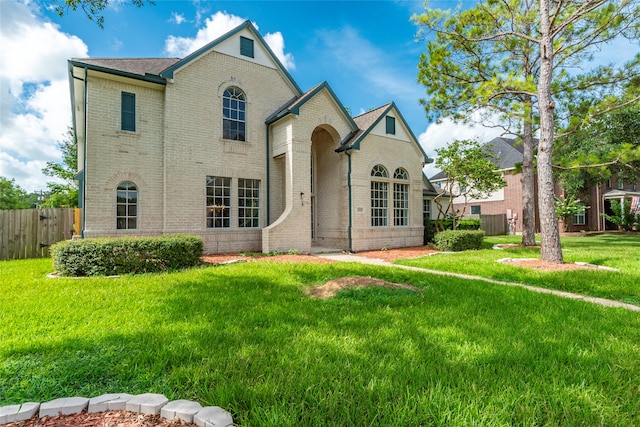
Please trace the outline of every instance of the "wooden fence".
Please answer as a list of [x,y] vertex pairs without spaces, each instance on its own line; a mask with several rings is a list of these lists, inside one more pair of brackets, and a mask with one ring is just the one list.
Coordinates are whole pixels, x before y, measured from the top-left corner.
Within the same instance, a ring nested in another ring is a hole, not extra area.
[[45,209],[0,210],[0,260],[22,259],[48,257],[50,246],[60,241],[71,239],[73,235],[74,219],[74,208],[49,208]]
[[487,236],[502,235],[507,234],[507,223],[506,214],[499,214],[495,215],[480,215],[481,222],[480,229],[485,231]]

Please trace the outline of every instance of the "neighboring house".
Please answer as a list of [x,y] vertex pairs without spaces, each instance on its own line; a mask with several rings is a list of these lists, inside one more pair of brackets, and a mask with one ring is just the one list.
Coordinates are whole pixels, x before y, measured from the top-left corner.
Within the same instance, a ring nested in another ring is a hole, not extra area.
[[[496,137],[485,145],[486,149],[492,153],[497,162],[496,171],[500,172],[507,185],[483,199],[469,198],[464,215],[466,217],[478,217],[482,215],[504,215],[506,220],[513,225],[512,232],[522,233],[522,188],[521,183],[522,173],[516,171],[516,166],[522,163],[523,157],[523,146],[514,138]],[[448,197],[441,197],[436,200],[443,206],[443,211],[462,213],[465,198],[461,196],[453,199],[453,206],[447,211]],[[443,171],[429,178],[435,188],[441,190],[448,188],[448,178]],[[458,189],[454,183],[454,195]],[[537,218],[536,220],[536,229],[539,229]]]
[[69,68],[74,129],[78,140],[80,197],[83,237],[139,235],[146,236],[186,232],[203,237],[207,253],[296,250],[307,254],[315,246],[355,251],[423,244],[423,165],[428,159],[394,102],[352,119],[326,81],[303,93],[249,20],[238,27],[183,59],[168,58],[112,59],[70,59]]
[[633,182],[626,182],[622,179],[618,177],[613,177],[605,183],[590,187],[580,200],[588,207],[584,211],[575,215],[567,229],[568,232],[583,231],[596,231],[617,230],[618,226],[605,219],[601,214],[605,213],[613,216],[613,211],[611,208],[612,201],[618,202],[625,201],[629,201],[631,209],[635,209],[636,212],[640,212],[640,179]]

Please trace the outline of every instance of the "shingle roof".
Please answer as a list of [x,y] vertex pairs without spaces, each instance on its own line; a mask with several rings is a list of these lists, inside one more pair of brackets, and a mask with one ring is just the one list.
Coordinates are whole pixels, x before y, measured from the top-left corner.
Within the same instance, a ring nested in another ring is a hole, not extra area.
[[71,61],[86,64],[95,67],[118,71],[125,73],[143,76],[150,75],[159,76],[162,71],[181,60],[178,58],[72,58]]
[[[511,138],[497,137],[483,145],[484,149],[489,153],[493,154],[497,163],[496,165],[498,169],[509,169],[514,168],[517,164],[522,162],[524,149],[518,138]],[[447,175],[441,171],[429,178],[432,180],[446,179]],[[537,145],[537,138],[533,140]]]
[[353,120],[359,129],[357,131],[352,133],[342,141],[338,150],[343,151],[352,147],[363,135],[366,132],[379,120],[382,115],[386,113],[392,104],[391,102],[353,118]]

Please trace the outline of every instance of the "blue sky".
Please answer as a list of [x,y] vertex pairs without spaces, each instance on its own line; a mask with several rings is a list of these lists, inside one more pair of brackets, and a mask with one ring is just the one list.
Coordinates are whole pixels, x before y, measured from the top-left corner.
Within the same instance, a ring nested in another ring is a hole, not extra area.
[[[424,10],[423,1],[199,1],[176,1],[156,0],[156,4],[139,8],[114,0],[104,13],[105,24],[102,30],[79,10],[60,17],[48,7],[48,1],[0,0],[0,87],[1,91],[0,120],[0,176],[12,178],[27,191],[45,190],[48,179],[40,173],[47,161],[61,161],[57,145],[71,122],[67,60],[72,57],[183,57],[247,19],[252,21],[302,89],[306,90],[326,80],[344,104],[356,115],[394,100],[428,155],[432,156],[435,149],[455,139],[474,138],[486,140],[498,135],[499,131],[453,124],[450,120],[438,125],[429,123],[418,101],[425,91],[416,81],[418,60],[425,43],[416,41],[416,28],[410,20],[411,16]],[[453,8],[458,2],[442,0],[430,3],[432,7]]]

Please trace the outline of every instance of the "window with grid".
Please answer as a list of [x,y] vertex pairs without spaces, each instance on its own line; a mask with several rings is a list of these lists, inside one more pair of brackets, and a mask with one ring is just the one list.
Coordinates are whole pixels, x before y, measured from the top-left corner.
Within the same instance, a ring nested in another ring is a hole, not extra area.
[[481,213],[481,206],[479,205],[474,205],[470,206],[470,214],[475,215],[480,215]]
[[573,224],[576,225],[585,225],[586,223],[586,211],[587,210],[583,209],[582,210],[576,213],[573,217]]
[[242,141],[246,141],[246,98],[244,93],[239,88],[231,87],[226,89],[223,95],[223,138],[233,140]]
[[135,184],[131,182],[122,182],[117,186],[116,209],[116,223],[117,229],[121,229],[125,230],[132,229],[137,229],[138,190]]
[[431,200],[427,199],[423,199],[423,217],[429,219],[431,218]]
[[[394,183],[394,226],[408,226],[409,201],[408,192],[409,185],[404,183]],[[405,169],[399,168],[394,171],[394,180],[408,181],[409,177]]]
[[230,228],[231,190],[231,178],[207,176],[206,179],[206,218],[207,228]]
[[408,226],[408,213],[409,209],[408,196],[408,184],[404,184],[394,183],[394,226]]
[[239,228],[259,228],[260,204],[260,181],[251,179],[238,179],[238,210]]
[[[382,227],[387,226],[388,210],[388,183],[377,180],[371,180],[371,225],[374,227]],[[388,179],[388,174],[386,169],[381,165],[376,165],[372,168],[371,175],[372,178],[383,179]]]

